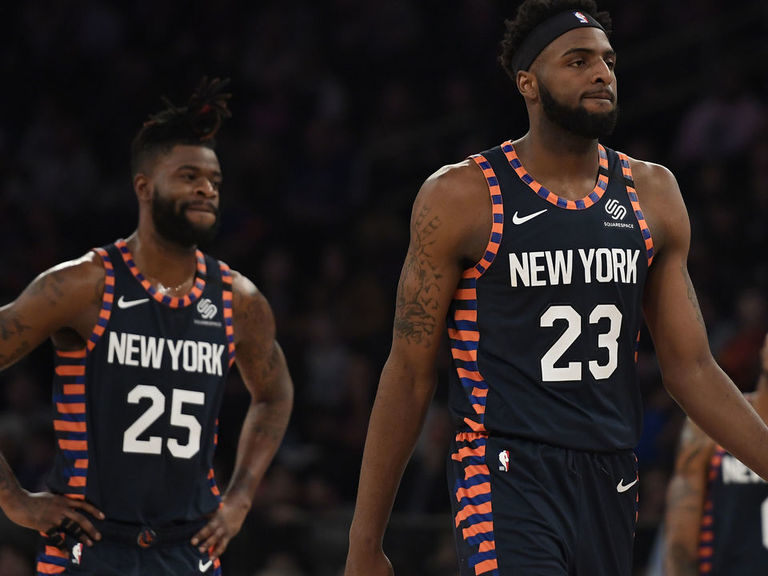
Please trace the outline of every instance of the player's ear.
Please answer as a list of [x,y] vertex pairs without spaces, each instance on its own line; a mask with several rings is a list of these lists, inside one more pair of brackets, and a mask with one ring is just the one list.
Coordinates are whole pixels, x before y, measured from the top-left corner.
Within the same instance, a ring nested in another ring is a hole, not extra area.
[[538,91],[537,80],[534,74],[529,71],[524,71],[522,70],[517,72],[516,81],[516,85],[519,93],[527,100],[538,100]]
[[133,185],[135,193],[139,201],[151,201],[152,189],[150,179],[143,173],[139,172],[134,176]]

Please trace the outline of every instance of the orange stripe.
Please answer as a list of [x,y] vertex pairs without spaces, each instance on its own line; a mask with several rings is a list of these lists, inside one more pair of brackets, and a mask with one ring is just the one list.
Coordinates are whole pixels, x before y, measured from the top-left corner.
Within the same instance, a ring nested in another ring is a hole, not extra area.
[[59,413],[64,414],[81,414],[85,413],[85,403],[57,403],[57,409]]
[[66,567],[48,563],[43,561],[39,561],[37,565],[37,572],[45,574],[59,574],[65,571]]
[[486,552],[491,550],[495,550],[495,541],[483,541],[482,543],[481,541],[479,548],[479,552]]
[[493,522],[489,521],[477,523],[462,530],[463,536],[465,540],[471,537],[476,535],[485,533],[489,533],[493,531]]
[[461,460],[468,457],[476,456],[480,457],[485,456],[486,450],[486,445],[481,445],[476,448],[468,447],[464,447],[458,450],[454,455],[460,457],[457,459]]
[[483,439],[487,440],[488,436],[486,434],[474,432],[460,432],[456,434],[455,439],[456,442],[472,442],[479,439]]
[[72,499],[81,500],[85,500],[85,494],[69,493],[64,495],[65,496]]
[[79,432],[86,432],[86,422],[74,422],[62,420],[54,420],[54,428],[56,431]]
[[86,459],[76,459],[74,467],[80,469],[87,469],[88,467],[88,460]]
[[477,361],[477,350],[468,350],[468,351],[452,348],[451,351],[454,358],[459,360],[470,361]]
[[459,488],[456,493],[457,502],[464,498],[472,498],[478,495],[486,494],[490,493],[490,482],[486,482],[467,488]]
[[475,574],[478,575],[493,571],[498,569],[498,563],[496,559],[489,559],[475,565]]
[[55,369],[55,373],[60,376],[81,376],[85,374],[85,366],[81,365],[58,365]]
[[486,388],[483,389],[481,388],[474,387],[472,391],[472,395],[478,397],[486,397],[488,393],[488,389]]
[[474,331],[462,330],[448,329],[448,333],[450,338],[460,340],[462,341],[477,342],[479,341],[479,331]]
[[457,368],[457,373],[460,378],[466,378],[478,382],[482,382],[483,380],[482,376],[476,371],[472,371],[462,368]]
[[71,476],[68,482],[68,485],[74,487],[82,487],[86,486],[86,477],[80,476]]
[[59,439],[58,443],[61,449],[66,450],[85,451],[88,449],[88,445],[87,441],[79,441],[71,440]]
[[473,404],[472,406],[476,413],[479,414],[484,414],[486,409],[487,408],[483,405],[479,404]]
[[487,514],[492,513],[491,502],[487,502],[479,505],[467,505],[460,510],[455,519],[456,527],[458,527],[462,521],[475,514]]
[[457,289],[454,295],[454,300],[476,300],[477,295],[476,294],[476,289]]
[[468,425],[473,431],[478,432],[484,432],[486,431],[483,424],[479,423],[476,422],[468,418],[464,418],[464,423]]
[[454,319],[458,321],[466,321],[477,322],[477,310],[457,310],[454,314]]
[[470,465],[465,468],[465,479],[473,477],[477,475],[488,475],[489,473],[488,467],[485,465]]
[[66,395],[81,395],[85,393],[85,384],[65,384],[63,387],[63,393]]
[[45,545],[45,555],[50,556],[61,558],[68,558],[69,556],[67,552],[56,547]]
[[86,350],[84,347],[83,349],[70,351],[56,350],[56,355],[63,358],[84,358],[86,355]]

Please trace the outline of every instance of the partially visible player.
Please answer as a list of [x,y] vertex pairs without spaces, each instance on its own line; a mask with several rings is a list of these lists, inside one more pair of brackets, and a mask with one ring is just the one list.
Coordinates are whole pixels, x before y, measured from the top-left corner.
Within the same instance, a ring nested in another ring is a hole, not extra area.
[[[711,439],[689,420],[683,431],[674,475],[669,486],[665,519],[665,567],[667,576],[707,575],[712,576],[764,576],[768,571],[768,483]],[[760,354],[761,371],[756,388],[747,398],[763,420],[768,422],[768,334]]]
[[[0,367],[8,367],[50,337],[55,351],[54,387],[56,458],[48,483],[51,492],[29,493],[20,486],[0,454],[0,505],[10,520],[44,534],[37,563],[37,575],[68,574],[119,576],[222,574],[219,558],[243,524],[256,490],[284,435],[292,408],[293,388],[283,354],[275,339],[274,318],[268,302],[249,279],[196,248],[217,233],[222,175],[213,140],[228,115],[226,82],[204,79],[185,107],[166,102],[167,108],[149,118],[134,138],[131,153],[133,188],[139,203],[139,223],[133,234],[41,273],[12,303],[0,308]],[[252,398],[240,434],[235,465],[228,487],[221,495],[212,471],[220,407],[229,369],[235,364]]]

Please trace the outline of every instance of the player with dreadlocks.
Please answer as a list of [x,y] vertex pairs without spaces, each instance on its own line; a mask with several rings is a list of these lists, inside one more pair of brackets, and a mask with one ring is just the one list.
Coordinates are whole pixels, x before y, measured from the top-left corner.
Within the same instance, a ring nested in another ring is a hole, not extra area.
[[[12,521],[42,533],[36,574],[144,575],[181,574],[222,574],[219,558],[249,512],[254,494],[282,439],[292,407],[292,385],[283,354],[275,339],[274,317],[266,299],[248,279],[196,248],[214,236],[219,222],[219,199],[222,176],[214,146],[222,121],[229,116],[227,81],[204,79],[186,105],[178,108],[166,100],[166,109],[150,117],[133,140],[131,152],[133,187],[139,203],[138,227],[131,235],[41,273],[15,301],[0,309],[0,368],[8,367],[50,337],[56,354],[53,387],[56,459],[48,481],[49,492],[31,493],[20,486],[0,454],[0,506]],[[242,426],[234,468],[227,489],[220,493],[213,472],[219,411],[228,371],[234,363],[252,398]]]

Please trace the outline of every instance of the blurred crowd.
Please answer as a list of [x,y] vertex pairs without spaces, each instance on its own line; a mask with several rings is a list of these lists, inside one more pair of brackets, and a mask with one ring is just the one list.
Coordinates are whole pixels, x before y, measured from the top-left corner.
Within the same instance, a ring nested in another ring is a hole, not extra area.
[[[505,18],[513,15],[518,2],[482,0],[296,1],[218,2],[72,0],[65,2],[32,1],[3,5],[0,62],[4,74],[0,128],[0,302],[10,302],[41,270],[133,232],[137,215],[128,166],[129,141],[148,115],[162,107],[161,94],[181,105],[203,75],[231,77],[233,118],[221,130],[219,154],[224,174],[221,233],[207,250],[253,279],[271,302],[296,389],[296,405],[286,439],[259,492],[251,515],[222,560],[228,576],[339,576],[342,567],[368,416],[381,368],[389,350],[397,278],[408,241],[409,207],[422,181],[436,169],[526,132],[527,119],[522,101],[496,61]],[[603,143],[638,158],[666,165],[676,174],[688,207],[693,231],[690,267],[717,360],[743,390],[752,390],[757,376],[757,352],[768,327],[768,105],[768,8],[757,0],[730,3],[720,0],[621,2],[599,3],[613,14],[621,112],[618,131]],[[455,574],[445,466],[451,423],[445,409],[448,356],[446,347],[435,401],[401,488],[387,539],[398,576]],[[51,347],[48,343],[0,376],[0,448],[27,490],[42,490],[53,451],[50,397]],[[665,492],[684,415],[664,391],[649,336],[642,334],[639,366],[645,409],[644,435],[637,450],[641,471],[640,512],[636,551],[637,574],[655,574]],[[216,468],[219,485],[227,483],[247,394],[235,373],[229,380],[222,416]],[[0,513],[0,576],[31,575],[37,534],[13,527]]]

